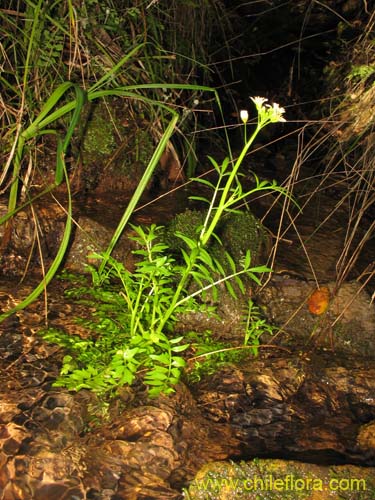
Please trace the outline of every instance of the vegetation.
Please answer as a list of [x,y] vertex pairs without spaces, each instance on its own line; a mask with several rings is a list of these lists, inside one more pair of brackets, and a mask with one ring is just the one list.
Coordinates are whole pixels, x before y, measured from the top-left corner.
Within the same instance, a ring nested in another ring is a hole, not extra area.
[[[175,234],[185,245],[179,260],[175,260],[160,237],[161,229],[153,224],[150,228],[135,227],[138,261],[133,274],[111,257],[111,253],[149,181],[174,132],[179,131],[184,150],[185,129],[194,121],[192,110],[204,92],[213,94],[218,110],[222,108],[216,92],[190,78],[187,83],[183,75],[199,74],[200,81],[205,83],[209,77],[208,67],[198,61],[208,60],[203,50],[213,47],[212,39],[217,37],[217,30],[201,29],[203,9],[209,18],[221,16],[218,2],[205,2],[199,9],[199,18],[183,15],[192,9],[190,2],[174,3],[165,12],[158,6],[151,10],[141,2],[126,2],[120,6],[115,3],[93,1],[76,8],[71,0],[60,4],[26,0],[19,4],[10,0],[1,11],[2,53],[7,55],[1,76],[7,102],[2,117],[3,156],[6,160],[0,181],[8,196],[8,212],[0,220],[5,226],[2,248],[7,249],[11,245],[14,221],[18,212],[29,207],[35,219],[35,239],[30,252],[37,248],[41,263],[40,284],[14,308],[1,314],[0,321],[29,304],[40,295],[54,276],[64,257],[70,238],[73,223],[71,180],[78,172],[79,158],[72,153],[80,143],[85,152],[93,144],[92,130],[87,134],[83,125],[77,133],[77,123],[89,120],[91,103],[106,102],[112,97],[128,101],[127,112],[132,118],[138,114],[150,121],[157,145],[106,251],[96,257],[101,260],[99,270],[92,268],[93,285],[84,292],[98,301],[97,320],[88,326],[96,331],[92,338],[84,339],[49,331],[44,338],[60,343],[71,352],[65,357],[59,383],[75,390],[85,387],[100,393],[111,392],[119,386],[133,383],[139,373],[150,388],[150,395],[172,391],[185,364],[181,353],[189,347],[182,336],[174,336],[173,327],[181,311],[210,309],[197,299],[209,289],[215,294],[218,284],[225,283],[229,293],[236,296],[232,281],[244,293],[242,277],[246,275],[257,282],[261,273],[269,271],[265,266],[252,266],[250,251],[244,251],[239,263],[227,252],[225,265],[208,252],[208,242],[214,238],[221,244],[216,228],[224,216],[232,211],[252,193],[267,190],[285,192],[275,184],[254,178],[256,187],[244,191],[241,182],[240,165],[259,131],[271,122],[283,121],[283,108],[265,105],[265,99],[253,98],[258,112],[258,121],[252,134],[245,142],[241,155],[234,161],[228,142],[229,156],[220,164],[210,158],[217,176],[216,185],[205,179],[195,179],[213,192],[210,199],[198,197],[199,202],[208,204],[206,214],[193,235]],[[67,195],[66,227],[56,254],[48,268],[45,262],[33,203],[39,198],[56,193],[58,188]],[[42,146],[55,149],[54,179],[43,164]],[[106,131],[101,142],[101,153],[111,153],[116,144],[104,121],[100,127]],[[187,141],[186,152],[189,173],[193,173],[194,142]],[[164,25],[171,26],[171,15],[182,28],[178,40]],[[248,316],[244,345],[254,336],[254,346],[258,343],[259,333],[252,335]],[[196,39],[196,57],[191,57],[191,33]],[[182,108],[182,117],[177,128],[179,117],[177,110]],[[114,287],[116,282],[121,284],[121,293]]]
[[[88,292],[102,303],[98,310],[99,322],[88,323],[96,332],[97,338],[83,339],[55,331],[46,331],[44,339],[58,343],[71,351],[64,359],[61,376],[57,384],[76,390],[88,388],[100,393],[106,393],[126,384],[132,384],[137,374],[143,373],[143,381],[149,388],[150,396],[172,392],[186,363],[181,353],[190,347],[183,336],[174,336],[175,324],[179,314],[188,311],[214,311],[198,300],[208,290],[216,291],[216,286],[224,282],[231,296],[236,296],[231,280],[235,282],[242,293],[246,291],[241,277],[246,275],[259,284],[259,274],[270,271],[266,266],[251,266],[251,252],[247,251],[240,263],[240,270],[229,252],[224,252],[230,270],[228,274],[219,260],[211,256],[208,250],[208,243],[212,237],[222,244],[215,231],[223,215],[234,210],[237,204],[255,192],[270,190],[289,195],[274,182],[261,181],[255,176],[255,186],[249,190],[243,190],[239,175],[239,169],[247,151],[262,128],[273,122],[281,121],[284,110],[277,105],[270,106],[265,104],[265,98],[253,98],[258,114],[258,121],[255,130],[245,144],[239,157],[232,166],[228,157],[220,165],[211,157],[218,176],[216,185],[204,179],[196,179],[213,190],[211,199],[197,197],[208,204],[207,214],[202,225],[196,227],[196,236],[175,232],[185,245],[185,249],[181,246],[182,264],[171,256],[169,247],[158,237],[162,228],[152,225],[147,228],[132,226],[136,234],[133,238],[140,248],[133,253],[140,257],[133,273],[126,269],[123,264],[110,257],[108,252],[93,257],[104,260],[98,270],[92,267],[93,290]],[[246,322],[244,345],[256,351],[261,333],[270,328],[261,321],[250,301]],[[120,282],[120,290],[111,288],[115,282]],[[254,316],[258,317],[257,322],[251,323]],[[190,287],[192,281],[195,287],[193,292]]]
[[[317,157],[317,165],[305,185],[306,189],[299,189],[299,199],[303,199],[302,211],[313,203],[319,203],[319,197],[328,190],[333,190],[335,203],[325,217],[317,222],[314,234],[330,225],[337,215],[341,219],[344,235],[341,254],[337,256],[335,264],[336,282],[333,297],[346,279],[357,275],[363,286],[372,291],[375,272],[372,259],[365,258],[361,264],[357,266],[360,256],[364,255],[363,250],[371,245],[375,230],[374,213],[375,201],[373,160],[374,154],[374,88],[373,78],[375,59],[374,32],[374,19],[371,14],[367,23],[363,25],[357,38],[350,38],[350,44],[344,36],[339,36],[335,53],[335,59],[328,62],[324,68],[325,78],[324,94],[331,97],[317,109],[321,123],[314,125],[314,132],[304,145],[294,167],[289,184],[292,191],[294,184],[302,184],[299,171]],[[316,273],[310,262],[312,273],[318,285]],[[305,242],[301,242],[307,257],[308,253]],[[298,217],[292,222],[298,226]],[[338,26],[338,35],[342,34]]]
[[[71,0],[57,4],[38,0],[35,4],[29,0],[19,3],[10,0],[0,9],[1,29],[1,53],[5,55],[0,80],[3,89],[2,96],[1,153],[4,164],[0,179],[1,190],[8,194],[8,211],[0,220],[5,227],[1,247],[4,254],[11,245],[16,214],[22,209],[30,209],[29,216],[34,218],[34,240],[30,249],[30,259],[36,252],[41,263],[40,285],[15,308],[0,315],[0,321],[26,306],[41,294],[55,274],[65,255],[72,228],[71,178],[78,173],[79,158],[70,157],[72,142],[78,139],[73,134],[85,107],[98,100],[109,100],[112,96],[129,102],[128,111],[131,116],[141,109],[153,126],[157,146],[148,163],[123,219],[124,226],[151,177],[176,127],[178,115],[175,109],[184,108],[184,120],[178,125],[182,135],[191,117],[189,111],[190,101],[206,91],[212,93],[212,88],[186,83],[180,73],[165,72],[165,61],[178,58],[177,68],[192,72],[198,63],[181,55],[172,54],[172,40],[161,46],[161,35],[166,14],[158,9],[146,12],[144,3],[127,2],[120,7],[111,2],[88,2],[77,9]],[[48,267],[42,250],[40,228],[33,205],[37,199],[47,195],[54,195],[64,182],[66,187],[66,228],[53,261]],[[54,147],[55,175],[51,176],[50,157],[40,152]],[[181,101],[181,94],[189,91],[189,103],[186,107]],[[112,249],[119,236],[115,234],[112,244]],[[165,82],[170,77],[175,83]]]

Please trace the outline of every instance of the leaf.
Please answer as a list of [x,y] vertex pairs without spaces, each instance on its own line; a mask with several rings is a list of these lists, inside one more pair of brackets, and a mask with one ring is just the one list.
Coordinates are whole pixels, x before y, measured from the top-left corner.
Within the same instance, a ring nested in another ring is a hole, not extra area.
[[198,183],[203,184],[213,189],[215,189],[215,185],[206,179],[197,177],[192,177],[194,178],[190,178],[190,181],[200,182]]
[[174,366],[171,370],[171,374],[172,376],[170,378],[170,383],[175,384],[178,382],[181,376],[181,372],[179,368],[175,367]]
[[231,255],[227,252],[225,252],[225,256],[230,266],[232,273],[236,273],[237,272],[236,265]]
[[252,272],[248,272],[249,277],[259,285],[261,285],[260,279],[254,274]]
[[222,241],[219,237],[215,232],[213,232],[211,233],[211,237],[213,237],[222,247],[223,245]]
[[232,298],[237,299],[237,296],[234,290],[232,285],[228,279],[225,283],[227,289]]
[[191,200],[200,201],[205,203],[210,204],[210,200],[207,199],[207,198],[200,196],[189,196],[189,200]]
[[259,273],[267,273],[272,272],[272,269],[267,267],[268,266],[258,266],[256,267],[250,268],[249,271]]
[[226,274],[226,273],[222,265],[218,259],[214,259],[214,263],[217,270],[220,274],[221,276],[225,276]]
[[[173,357],[172,364],[173,366],[177,367],[182,368],[186,366],[186,362],[184,358],[177,356],[175,357]],[[187,345],[183,347],[190,347],[190,345]]]
[[171,351],[176,352],[181,352],[189,348],[190,346],[190,344],[182,344],[184,345],[175,346],[171,348]]
[[183,337],[185,336],[181,336],[171,339],[169,339],[169,341],[171,344],[178,343],[185,338]]
[[242,294],[245,294],[245,288],[243,282],[239,276],[237,275],[238,276],[234,276],[234,279],[238,287],[239,287]]
[[130,385],[132,384],[135,378],[135,376],[133,372],[127,369],[125,369],[118,383],[120,384],[118,385],[126,385],[124,384]]
[[310,313],[316,315],[320,315],[324,313],[327,309],[329,305],[330,299],[330,292],[328,287],[320,287],[313,292],[310,296],[308,300],[308,308]]
[[[166,352],[161,353],[163,354],[154,355],[150,355],[150,358],[163,364],[169,366],[170,361],[170,357],[168,353]],[[165,370],[167,369],[163,366],[164,367],[159,366],[160,370]]]
[[[213,263],[212,257],[210,255],[207,250],[206,251],[203,247],[199,247],[199,251],[198,256],[199,260],[201,261],[208,266],[211,270],[215,270]],[[203,269],[205,268],[200,268]]]
[[187,245],[190,250],[192,250],[198,248],[198,241],[193,239],[178,231],[176,231],[175,234],[178,238],[182,239]]
[[251,254],[250,250],[247,250],[242,264],[244,268],[244,269],[248,269],[250,267],[251,261]]
[[207,157],[211,163],[214,167],[217,172],[220,173],[221,170],[218,164],[214,158],[209,155]]
[[151,370],[153,371],[148,372],[145,378],[146,383],[152,385],[159,385],[168,378],[168,376],[169,370],[163,371],[155,369]]

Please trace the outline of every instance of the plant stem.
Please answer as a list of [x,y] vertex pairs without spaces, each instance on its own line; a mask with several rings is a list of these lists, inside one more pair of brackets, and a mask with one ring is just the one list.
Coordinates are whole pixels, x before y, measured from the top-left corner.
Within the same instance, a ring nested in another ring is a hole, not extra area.
[[[217,208],[214,216],[209,226],[206,230],[200,237],[200,241],[202,246],[206,245],[228,205],[228,196],[234,180],[246,154],[262,127],[262,122],[260,122],[242,150],[240,155],[235,163],[224,188]],[[210,204],[210,209],[212,210],[214,202],[222,180],[222,175],[219,180]]]

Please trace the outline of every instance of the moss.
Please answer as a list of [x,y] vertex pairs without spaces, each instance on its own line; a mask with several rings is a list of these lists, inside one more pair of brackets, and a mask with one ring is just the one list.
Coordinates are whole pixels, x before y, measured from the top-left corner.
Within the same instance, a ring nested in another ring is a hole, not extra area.
[[251,251],[253,258],[258,257],[261,251],[263,245],[266,241],[266,237],[265,232],[258,219],[255,218],[251,212],[245,212],[233,213],[228,215],[223,219],[219,234],[226,248],[233,257],[238,260],[240,258],[244,256],[247,250]]
[[114,135],[113,125],[108,116],[108,111],[101,104],[95,107],[87,124],[83,140],[83,145],[84,159],[85,163],[96,160],[98,155],[101,156],[112,154],[116,146]]
[[[265,232],[259,221],[249,212],[229,213],[220,221],[216,232],[222,242],[224,247],[237,263],[244,256],[248,249],[251,251],[252,257],[256,259],[260,254],[266,240]],[[174,234],[179,231],[193,240],[197,237],[206,217],[206,211],[189,210],[176,215],[165,231],[163,239],[173,252],[179,253],[181,247],[186,249],[187,245],[179,238]],[[223,262],[223,251],[221,245],[213,238],[209,244],[212,256],[216,257]]]
[[83,114],[82,121],[84,128],[81,132],[82,138],[81,144],[83,169],[82,176],[87,188],[101,188],[107,190],[111,189],[125,191],[134,190],[138,184],[154,151],[154,141],[148,127],[148,123],[139,116],[139,121],[126,119],[129,113],[126,103],[118,99],[109,99],[105,102],[100,102],[95,104]]
[[128,139],[128,145],[124,149],[116,162],[113,166],[112,170],[114,174],[132,177],[134,176],[140,180],[149,162],[154,151],[154,145],[152,136],[148,131],[135,127],[132,135]]
[[172,252],[178,254],[181,247],[187,250],[187,244],[183,242],[183,240],[177,237],[175,233],[179,232],[192,239],[196,239],[198,237],[200,228],[203,225],[205,217],[205,212],[196,210],[187,209],[183,212],[176,215],[164,230],[163,240],[168,246]]
[[[374,494],[374,474],[371,470],[350,465],[346,466],[337,466],[329,468],[323,465],[310,464],[293,461],[286,461],[275,459],[255,459],[249,462],[243,462],[235,464],[226,462],[212,462],[205,465],[197,474],[188,491],[190,500],[210,499],[217,500],[245,499],[250,500],[275,500],[281,498],[289,500],[325,500],[329,498],[340,498],[349,500],[370,500]],[[333,483],[329,482],[333,479]]]

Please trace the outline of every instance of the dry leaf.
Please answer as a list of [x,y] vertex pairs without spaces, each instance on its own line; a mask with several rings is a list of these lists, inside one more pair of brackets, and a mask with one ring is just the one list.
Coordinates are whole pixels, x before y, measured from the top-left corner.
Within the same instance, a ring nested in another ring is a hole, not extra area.
[[329,304],[330,297],[330,293],[328,287],[321,287],[313,292],[310,296],[308,300],[308,306],[310,313],[316,315],[320,315],[324,313],[327,309]]

